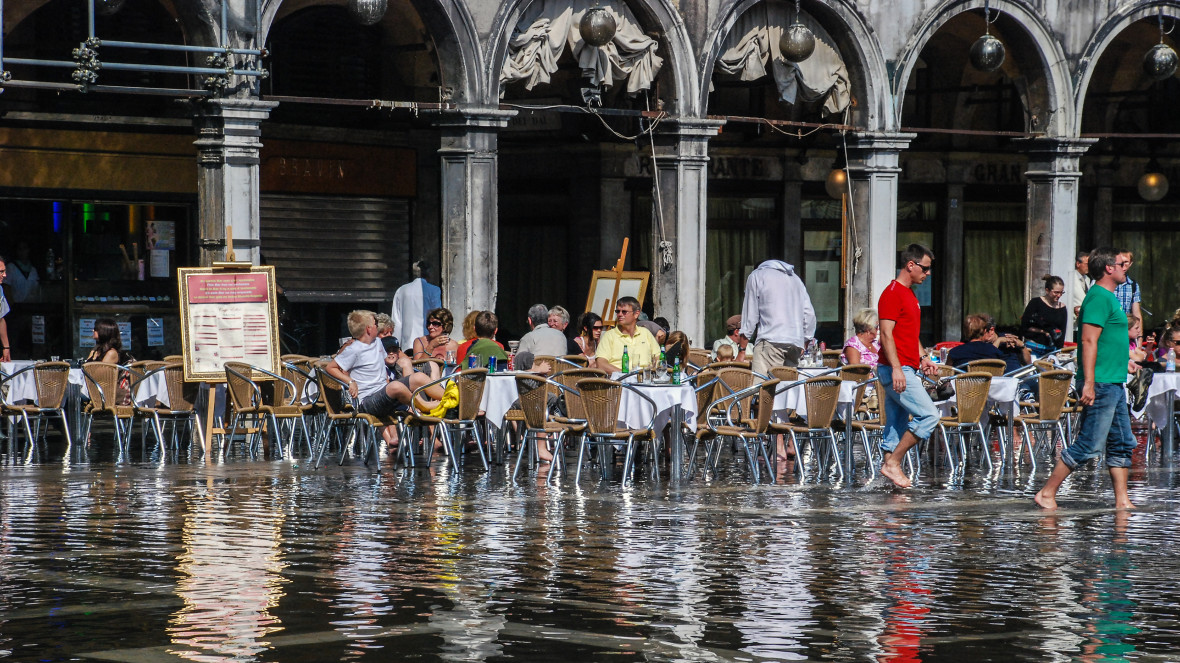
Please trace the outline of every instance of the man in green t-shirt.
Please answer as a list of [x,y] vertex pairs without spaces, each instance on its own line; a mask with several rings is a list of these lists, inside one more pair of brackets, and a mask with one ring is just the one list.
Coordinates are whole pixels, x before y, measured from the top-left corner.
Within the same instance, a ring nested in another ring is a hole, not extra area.
[[1127,484],[1132,452],[1137,444],[1132,433],[1125,387],[1128,370],[1137,370],[1136,365],[1129,365],[1128,319],[1113,291],[1125,281],[1129,260],[1113,247],[1094,249],[1089,258],[1089,272],[1095,283],[1086,294],[1079,317],[1081,336],[1078,379],[1082,386],[1079,398],[1082,410],[1075,442],[1062,451],[1056,466],[1046,483],[1033,499],[1042,508],[1056,509],[1056,493],[1064,479],[1079,465],[1099,455],[1099,447],[1105,440],[1107,465],[1111,477],[1118,510],[1135,508],[1128,496]]

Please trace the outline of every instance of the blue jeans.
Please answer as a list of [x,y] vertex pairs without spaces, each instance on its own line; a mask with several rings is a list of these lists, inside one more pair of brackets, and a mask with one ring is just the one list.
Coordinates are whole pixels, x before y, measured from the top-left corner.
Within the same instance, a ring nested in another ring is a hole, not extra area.
[[881,447],[883,451],[892,452],[897,446],[903,434],[908,430],[920,440],[928,439],[938,424],[940,416],[938,411],[926,390],[918,373],[912,367],[901,367],[906,379],[906,390],[899,394],[892,388],[892,366],[878,365],[877,372],[880,383],[879,389],[884,398],[885,422]]
[[1078,426],[1078,432],[1074,443],[1062,451],[1060,460],[1072,470],[1082,463],[1099,456],[1099,445],[1105,442],[1106,452],[1106,466],[1111,467],[1130,467],[1132,452],[1137,444],[1131,430],[1131,423],[1124,384],[1095,383],[1095,403],[1083,407]]

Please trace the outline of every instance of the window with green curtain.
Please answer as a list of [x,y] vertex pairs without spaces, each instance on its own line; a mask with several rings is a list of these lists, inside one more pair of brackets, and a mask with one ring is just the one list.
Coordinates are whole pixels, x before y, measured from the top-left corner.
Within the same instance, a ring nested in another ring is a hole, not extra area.
[[1026,265],[1025,207],[1023,203],[969,203],[964,205],[964,266],[963,281],[964,313],[989,313],[999,326],[1017,326],[1027,302],[1023,299]]
[[713,340],[724,336],[726,318],[741,313],[746,276],[760,263],[770,257],[772,230],[778,226],[777,200],[771,197],[723,196],[710,196],[708,200],[708,223],[706,245],[705,339],[690,339],[696,347],[710,347]]
[[1134,263],[1128,274],[1140,285],[1145,331],[1169,323],[1180,304],[1180,262],[1176,258],[1180,251],[1180,205],[1145,204],[1113,205],[1113,218],[1115,222],[1112,234],[1113,243],[1118,248],[1131,251],[1134,255]]

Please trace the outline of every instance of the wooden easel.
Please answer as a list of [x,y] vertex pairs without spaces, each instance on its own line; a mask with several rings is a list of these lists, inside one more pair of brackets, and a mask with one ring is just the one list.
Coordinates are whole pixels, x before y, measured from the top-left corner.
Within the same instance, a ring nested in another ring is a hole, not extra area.
[[[206,456],[211,452],[212,439],[216,435],[221,435],[224,444],[227,431],[224,427],[214,426],[216,409],[216,386],[204,380],[206,395],[206,422],[204,440],[204,449]],[[227,225],[226,230],[226,260],[221,262],[214,261],[211,268],[215,271],[223,271],[248,270],[253,266],[251,262],[238,262],[233,248],[232,227]],[[259,429],[246,427],[242,429],[250,436]],[[227,384],[226,400],[228,405],[229,396]]]
[[611,271],[615,272],[615,279],[612,297],[608,300],[604,300],[600,315],[603,321],[611,321],[612,327],[615,322],[611,309],[617,302],[621,279],[625,263],[629,245],[629,237],[625,237],[623,243],[619,259],[615,264]]

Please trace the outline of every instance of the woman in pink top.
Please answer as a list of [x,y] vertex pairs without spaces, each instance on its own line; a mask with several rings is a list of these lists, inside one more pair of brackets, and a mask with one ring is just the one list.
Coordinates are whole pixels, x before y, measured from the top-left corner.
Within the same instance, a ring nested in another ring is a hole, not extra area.
[[847,364],[865,364],[875,369],[879,361],[880,345],[878,338],[879,328],[878,316],[874,310],[866,308],[861,310],[853,319],[854,335],[847,340],[844,345],[844,358]]

